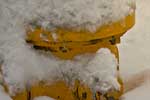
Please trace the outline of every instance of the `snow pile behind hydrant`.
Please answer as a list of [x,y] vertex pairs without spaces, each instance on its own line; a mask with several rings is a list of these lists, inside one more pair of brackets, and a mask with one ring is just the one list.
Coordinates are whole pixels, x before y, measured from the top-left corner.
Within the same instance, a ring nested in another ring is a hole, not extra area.
[[[3,79],[8,87],[10,95],[14,95],[37,82],[42,81],[47,81],[52,84],[55,81],[63,79],[67,84],[72,84],[75,79],[78,79],[87,84],[94,90],[98,90],[102,92],[106,92],[108,90],[112,88],[119,89],[119,85],[117,81],[117,75],[116,68],[118,64],[116,59],[114,55],[107,49],[101,49],[98,53],[94,54],[87,54],[76,57],[72,61],[68,60],[69,61],[64,61],[54,57],[50,54],[46,55],[40,52],[35,51],[29,46],[25,43],[24,38],[25,30],[24,26],[24,22],[28,22],[29,20],[41,17],[40,18],[40,24],[49,27],[59,27],[76,28],[80,30],[80,28],[86,29],[93,32],[95,31],[95,29],[103,24],[113,21],[118,20],[121,18],[126,16],[130,11],[130,7],[126,1],[130,1],[128,0],[71,0],[67,1],[63,5],[56,7],[52,7],[52,2],[49,0],[32,0],[27,1],[25,0],[1,0],[0,3],[0,52],[4,57],[1,58],[2,63]],[[63,77],[65,73],[66,77]]]

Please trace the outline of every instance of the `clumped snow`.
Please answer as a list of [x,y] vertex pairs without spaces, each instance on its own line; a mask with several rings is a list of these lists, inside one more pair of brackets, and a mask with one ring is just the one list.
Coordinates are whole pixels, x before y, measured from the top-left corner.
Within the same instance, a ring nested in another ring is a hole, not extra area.
[[10,95],[14,95],[18,92],[21,92],[24,88],[32,86],[35,83],[41,81],[45,81],[49,83],[52,83],[56,81],[63,80],[69,85],[73,84],[74,80],[78,79],[79,80],[85,84],[89,85],[92,90],[97,91],[95,90],[100,91],[103,93],[107,92],[110,89],[114,89],[119,90],[120,86],[118,82],[117,81],[117,74],[116,70],[117,65],[117,61],[114,55],[112,55],[110,51],[107,49],[102,49],[96,54],[92,54],[82,55],[77,57],[73,60],[69,60],[65,61],[66,60],[60,60],[56,58],[51,55],[49,56],[45,56],[31,49],[17,45],[17,49],[16,47],[14,51],[13,50],[6,55],[4,65],[2,66],[3,76],[4,79],[6,84],[8,85]]
[[[39,13],[40,15],[38,19],[37,20],[36,24],[48,29],[53,30],[53,28],[65,28],[75,30],[77,31],[84,30],[92,32],[94,32],[101,26],[105,24],[108,24],[115,21],[122,19],[129,14],[134,11],[134,0],[67,0],[67,2],[64,2],[60,5],[62,6],[58,6],[42,15],[42,14]],[[35,19],[34,22],[35,24]],[[57,4],[56,2],[55,4]],[[55,3],[55,0],[54,1]]]
[[[86,75],[87,76],[82,75],[85,76],[82,78],[87,80],[86,81],[85,83],[89,84],[90,87],[97,91],[99,91],[103,93],[106,93],[109,89],[113,89],[118,90],[120,89],[120,86],[117,80],[117,67],[118,63],[117,60],[114,55],[112,55],[110,51],[107,49],[100,49],[96,54],[95,53],[93,58],[92,56],[92,59],[88,61],[88,65],[86,65],[85,71],[80,71],[82,72],[80,73],[84,72]],[[82,58],[80,59],[84,59],[86,58]]]
[[42,97],[37,97],[32,100],[55,100],[55,99],[45,96],[40,96]]

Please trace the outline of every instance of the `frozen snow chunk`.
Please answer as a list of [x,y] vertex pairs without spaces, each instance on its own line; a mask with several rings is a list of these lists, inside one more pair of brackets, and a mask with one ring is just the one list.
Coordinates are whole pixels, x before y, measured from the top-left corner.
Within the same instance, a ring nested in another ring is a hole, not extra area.
[[87,82],[89,86],[93,89],[97,91],[99,91],[103,93],[104,93],[110,90],[111,89],[119,90],[120,89],[120,85],[117,80],[117,69],[118,63],[116,58],[114,54],[111,53],[109,49],[100,49],[95,55],[88,63],[87,67],[85,68],[84,73],[87,76],[84,76],[86,80],[84,80],[86,84]]

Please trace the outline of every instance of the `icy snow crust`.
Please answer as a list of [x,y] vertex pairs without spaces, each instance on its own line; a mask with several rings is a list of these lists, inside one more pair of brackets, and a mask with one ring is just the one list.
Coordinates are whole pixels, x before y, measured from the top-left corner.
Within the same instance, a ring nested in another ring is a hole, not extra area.
[[[58,80],[62,79],[69,84],[73,84],[72,83],[76,78],[87,84],[94,90],[100,90],[101,92],[105,92],[111,88],[119,89],[119,85],[116,78],[116,71],[117,61],[114,55],[107,49],[102,49],[96,54],[90,54],[82,55],[77,57],[72,61],[61,61],[57,58],[53,57],[51,54],[47,54],[33,50],[32,48],[25,43],[24,38],[25,30],[24,23],[29,20],[35,19],[40,15],[45,15],[49,16],[49,11],[56,11],[57,6],[66,7],[59,4],[61,2],[58,0],[56,0],[54,8],[51,0],[0,0],[0,52],[1,58],[0,58],[3,63],[2,69],[3,71],[3,78],[8,86],[10,95],[14,95],[18,92],[22,91],[25,87],[29,87],[35,83],[42,80],[47,81],[51,83]],[[108,0],[108,2],[104,2],[107,0],[93,0],[93,5],[98,5],[98,3],[102,4],[111,5],[117,5],[121,4],[121,6],[115,6],[117,11],[113,13],[115,16],[117,12],[116,19],[118,15],[122,17],[125,13],[122,15],[121,10],[123,6],[123,0]],[[69,4],[73,4],[73,0],[71,0]],[[91,13],[89,8],[88,9],[90,13],[94,14],[93,10]],[[83,1],[79,1],[82,2],[80,3],[85,5]],[[74,6],[78,4],[76,0],[76,2]],[[67,0],[66,0],[64,5],[66,5]],[[92,4],[90,7],[93,8]],[[87,17],[90,19],[91,17]],[[93,19],[95,20],[95,16]],[[84,1],[87,2],[87,0]],[[72,10],[72,8],[69,9]],[[83,9],[80,10],[83,11]],[[59,24],[62,25],[64,24]]]
[[[96,32],[97,28],[100,28],[102,25],[111,23],[119,20],[122,19],[130,13],[133,12],[133,7],[132,5],[134,4],[133,0],[64,0],[69,2],[64,2],[60,5],[55,7],[56,2],[54,5],[54,9],[49,11],[50,12],[46,12],[46,14],[39,16],[41,17],[37,19],[37,25],[39,25],[43,27],[51,30],[54,28],[62,28],[69,29],[77,31],[88,31],[93,33]],[[55,0],[53,1],[55,2]]]

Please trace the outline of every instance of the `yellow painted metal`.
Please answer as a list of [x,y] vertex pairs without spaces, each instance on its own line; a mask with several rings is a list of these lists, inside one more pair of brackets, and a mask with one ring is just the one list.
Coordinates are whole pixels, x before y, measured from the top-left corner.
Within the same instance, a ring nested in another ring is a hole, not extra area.
[[58,82],[57,82],[53,84],[49,85],[47,83],[47,85],[43,83],[35,85],[31,88],[31,100],[35,97],[40,96],[48,96],[53,98],[57,100],[75,100],[73,95],[71,91],[67,85],[64,83],[66,82],[60,81]]
[[[83,87],[85,86],[81,86],[77,85],[80,83],[76,82],[78,83],[74,85],[76,86],[68,87],[70,86],[66,86],[68,85],[64,83],[66,82],[60,81],[58,82],[57,82],[51,85],[46,85],[42,84],[33,86],[31,89],[31,96],[32,94],[31,98],[33,99],[34,97],[41,96],[49,96],[57,100],[92,100],[92,95],[91,91],[87,88]],[[78,89],[77,91],[75,87],[79,88]],[[87,93],[88,94],[83,94],[83,93]]]
[[[109,25],[105,25],[99,28],[96,33],[91,33],[84,31],[77,32],[70,30],[61,29],[57,29],[55,32],[51,32],[38,27],[39,28],[32,29],[32,30],[28,28],[26,41],[32,43],[36,49],[43,49],[51,51],[54,55],[60,58],[65,59],[71,59],[75,56],[79,54],[88,53],[95,53],[99,48],[104,47],[106,46],[104,45],[112,45],[118,43],[120,43],[120,37],[128,30],[134,25],[135,21],[135,13],[132,13],[124,18],[124,19],[118,21],[110,24]],[[53,38],[53,34],[57,35],[57,39]]]
[[16,96],[12,96],[12,99],[15,100],[28,100],[28,92],[27,91],[23,91],[23,92],[16,94]]
[[93,94],[90,88],[84,84],[81,84],[79,80],[77,80],[76,79],[75,84],[72,91],[73,91],[75,99],[76,100],[93,100]]
[[[108,94],[102,95],[103,94],[98,95],[97,96],[98,92],[97,93],[93,93],[91,89],[87,86],[85,84],[81,84],[80,81],[76,80],[75,83],[75,85],[70,87],[64,82],[62,81],[57,82],[50,85],[47,84],[47,85],[43,83],[42,84],[34,85],[31,89],[31,100],[36,97],[41,96],[48,96],[53,98],[57,100],[110,100],[107,98],[109,98],[113,97],[114,99],[112,100],[119,100],[120,95],[121,96],[123,92],[122,88],[121,89],[120,91],[114,91],[116,90],[106,93]],[[120,82],[121,86],[122,87],[124,87],[123,86]],[[102,99],[97,99],[99,98],[104,98]]]

